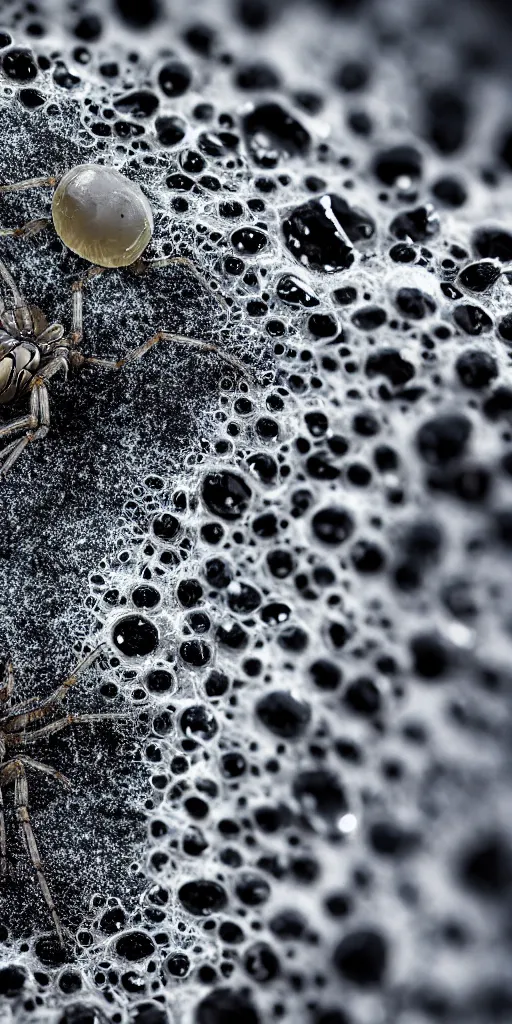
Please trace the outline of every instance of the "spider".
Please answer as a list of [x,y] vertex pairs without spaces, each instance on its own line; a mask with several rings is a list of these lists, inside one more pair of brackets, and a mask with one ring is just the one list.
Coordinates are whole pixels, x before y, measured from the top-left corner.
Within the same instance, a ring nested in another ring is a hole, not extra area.
[[[7,848],[2,787],[14,782],[14,801],[17,817],[22,829],[27,850],[37,877],[38,883],[49,910],[60,945],[65,947],[64,932],[43,869],[40,855],[32,827],[28,807],[28,796],[27,769],[38,771],[53,778],[70,787],[70,781],[59,771],[20,752],[26,747],[71,725],[82,723],[93,723],[100,720],[128,717],[123,715],[101,714],[69,714],[30,730],[32,724],[57,711],[59,703],[65,699],[70,688],[76,684],[78,676],[94,662],[106,645],[102,643],[77,665],[72,675],[66,679],[47,697],[42,699],[32,698],[14,705],[10,703],[14,685],[14,677],[12,665],[9,661],[4,670],[0,688],[0,878],[7,875]],[[12,752],[13,758],[5,760]]]

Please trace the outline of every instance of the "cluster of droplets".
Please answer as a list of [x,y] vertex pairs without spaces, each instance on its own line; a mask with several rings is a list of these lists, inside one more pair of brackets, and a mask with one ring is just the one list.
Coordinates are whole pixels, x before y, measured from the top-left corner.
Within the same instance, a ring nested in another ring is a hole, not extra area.
[[[214,339],[245,359],[250,379],[219,371],[214,394],[202,395],[202,364],[189,357],[193,373],[182,395],[179,370],[168,358],[135,427],[132,402],[152,371],[136,367],[96,452],[97,482],[138,478],[117,519],[102,519],[106,552],[90,576],[89,597],[76,599],[94,637],[108,646],[85,691],[102,711],[129,715],[117,748],[105,723],[92,742],[82,739],[76,763],[91,781],[74,804],[96,857],[81,854],[80,822],[62,826],[77,843],[67,862],[78,878],[68,904],[77,953],[70,963],[48,938],[18,938],[23,898],[0,934],[6,950],[0,990],[13,1017],[24,1022],[44,1013],[61,1024],[260,1024],[267,1021],[321,1024],[464,1020],[471,1024],[507,1021],[512,1011],[512,994],[506,970],[510,932],[501,903],[512,882],[512,855],[506,787],[510,637],[508,560],[512,543],[512,390],[509,370],[511,233],[501,216],[510,200],[511,144],[502,83],[485,62],[485,24],[475,7],[473,38],[453,12],[445,34],[453,77],[434,82],[431,69],[438,36],[421,3],[401,5],[405,36],[397,35],[396,8],[366,5],[360,22],[292,3],[199,4],[201,18],[118,0],[111,16],[71,9],[66,31],[26,12],[0,35],[3,108],[20,138],[15,160],[7,153],[4,177],[63,170],[34,159],[33,134],[48,130],[53,156],[110,162],[141,182],[156,206],[156,248],[190,255],[225,298],[231,315]],[[87,300],[87,316],[107,324],[98,342],[111,348],[133,325],[132,311],[123,295],[107,310],[103,281]],[[136,314],[154,328],[154,316],[170,316],[167,285],[141,286]],[[184,333],[200,334],[202,309],[179,308],[183,290],[171,296]],[[28,253],[70,266],[60,243],[35,239]],[[103,790],[104,851],[85,813]],[[472,100],[467,81],[495,98],[489,120]],[[28,211],[26,198],[5,197],[10,218]],[[179,438],[168,437],[171,406],[180,409]],[[55,805],[38,819],[57,838]],[[66,871],[56,853],[48,858],[50,880]],[[56,279],[43,275],[43,293],[49,299]],[[70,456],[74,487],[84,486]],[[51,763],[70,754],[56,745]]]

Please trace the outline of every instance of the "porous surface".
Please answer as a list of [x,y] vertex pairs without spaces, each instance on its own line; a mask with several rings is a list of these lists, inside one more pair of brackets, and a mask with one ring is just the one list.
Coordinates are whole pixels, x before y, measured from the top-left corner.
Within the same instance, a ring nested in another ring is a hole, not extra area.
[[[240,378],[213,355],[164,342],[123,372],[91,371],[51,384],[52,429],[46,442],[31,446],[0,488],[0,651],[15,662],[18,699],[45,695],[97,641],[107,641],[106,651],[66,700],[72,710],[128,714],[128,718],[64,731],[29,752],[72,777],[71,795],[51,780],[29,777],[32,817],[50,886],[70,941],[59,951],[17,830],[10,787],[5,787],[9,872],[0,889],[0,1020],[55,1024],[394,1024],[506,1024],[512,1017],[510,904],[512,884],[510,756],[512,477],[511,382],[512,134],[506,8],[407,0],[273,4],[260,0],[116,3],[111,5],[7,6],[0,31],[1,181],[63,173],[80,163],[108,163],[141,187],[154,209],[155,233],[147,255],[191,258],[210,290],[179,265],[142,277],[115,270],[91,282],[84,295],[85,351],[117,357],[161,329],[212,341],[247,363],[252,379]],[[72,283],[88,266],[48,230],[28,239],[2,238],[1,253],[27,298],[69,328]],[[50,213],[52,192],[47,189],[2,195],[0,223],[10,227]]]

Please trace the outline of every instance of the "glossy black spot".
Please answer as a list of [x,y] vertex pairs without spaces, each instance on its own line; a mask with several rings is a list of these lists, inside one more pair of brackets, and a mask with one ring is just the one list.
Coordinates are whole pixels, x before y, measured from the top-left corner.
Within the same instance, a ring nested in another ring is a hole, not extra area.
[[261,984],[265,984],[275,979],[279,973],[280,969],[279,961],[273,949],[268,943],[262,942],[257,942],[249,946],[245,952],[243,963],[244,968],[249,976],[257,982]]
[[456,361],[456,372],[462,384],[472,390],[480,390],[486,388],[498,375],[498,367],[495,358],[485,350],[475,349],[470,349],[463,352]]
[[281,277],[277,283],[276,292],[280,299],[290,305],[295,306],[302,306],[305,308],[311,308],[319,305],[319,300],[310,290],[307,284],[293,275],[288,274]]
[[186,123],[182,118],[175,116],[164,116],[156,118],[155,127],[158,139],[161,144],[165,146],[172,146],[176,145],[184,138],[186,131]]
[[158,76],[158,83],[164,94],[169,97],[175,97],[182,96],[190,87],[192,80],[192,75],[191,71],[187,65],[178,59],[170,59],[164,64],[161,69]]
[[153,954],[155,950],[155,945],[151,936],[144,932],[138,931],[131,931],[120,937],[116,943],[116,950],[119,956],[130,961],[139,961],[145,959]]
[[6,77],[16,82],[26,82],[32,80],[37,77],[38,70],[31,50],[18,47],[13,47],[3,54],[1,60],[1,65],[3,73]]
[[456,323],[464,332],[470,335],[479,335],[492,329],[492,319],[484,310],[477,306],[466,304],[460,304],[454,311],[453,316]]
[[371,331],[376,329],[383,325],[387,319],[386,311],[382,307],[374,306],[366,306],[359,309],[354,312],[351,318],[353,324],[361,330],[366,331]]
[[436,235],[439,230],[439,219],[431,206],[420,206],[397,215],[390,224],[390,232],[397,238],[414,242],[425,242]]
[[157,628],[147,619],[139,615],[129,615],[118,621],[113,628],[112,636],[115,646],[124,654],[129,657],[141,657],[152,653],[158,645],[159,637]]
[[470,437],[472,428],[470,420],[463,414],[453,413],[445,413],[437,416],[423,423],[419,429],[416,438],[417,447],[420,454],[426,463],[432,466],[443,466],[461,457],[465,450]]
[[298,261],[315,270],[330,273],[349,268],[354,262],[354,252],[347,240],[356,245],[371,238],[375,230],[375,225],[372,219],[364,212],[351,207],[344,199],[334,194],[326,194],[294,209],[283,222],[283,232],[288,249]]
[[301,805],[304,814],[313,824],[316,816],[322,818],[328,822],[334,824],[338,818],[347,812],[349,807],[347,795],[344,787],[335,773],[325,769],[314,769],[300,772],[296,777],[293,784],[293,794]]
[[421,633],[413,637],[410,644],[414,670],[422,679],[435,680],[443,678],[450,664],[450,660],[448,651],[440,636],[434,633]]
[[370,355],[367,360],[365,368],[367,375],[371,378],[380,375],[385,376],[394,387],[404,386],[415,376],[415,370],[413,364],[408,360],[403,357],[397,349],[389,348],[381,348]]
[[241,477],[227,470],[216,473],[208,474],[204,479],[202,489],[203,500],[210,511],[221,518],[231,521],[240,518],[248,507],[252,494],[251,489]]
[[176,517],[169,513],[163,513],[153,520],[152,526],[155,536],[160,539],[168,541],[174,539],[180,531],[180,522]]
[[382,151],[377,156],[373,165],[374,172],[383,185],[394,186],[402,179],[414,181],[421,177],[422,171],[422,157],[418,150],[408,145],[398,145]]
[[240,255],[251,256],[255,255],[263,250],[268,245],[268,238],[265,232],[258,228],[249,226],[237,229],[231,234],[231,242],[234,248]]
[[496,259],[502,262],[507,263],[512,260],[512,234],[504,229],[489,226],[477,229],[473,235],[473,245],[478,255],[482,258]]
[[250,995],[244,991],[239,992],[228,988],[218,988],[208,993],[197,1006],[195,1012],[195,1024],[260,1024],[261,1019],[253,1003]]
[[240,874],[235,885],[235,890],[236,894],[243,904],[247,906],[259,906],[266,902],[270,895],[271,891],[269,883],[262,876],[252,872],[246,871]]
[[184,662],[193,667],[200,668],[208,664],[211,659],[211,649],[203,640],[197,639],[184,641],[179,647],[180,655]]
[[157,110],[159,103],[158,97],[154,93],[147,90],[141,90],[127,93],[114,103],[115,108],[124,115],[142,119],[150,117]]
[[350,932],[337,944],[333,957],[335,966],[344,979],[361,988],[371,988],[380,985],[384,979],[388,960],[388,954],[387,945],[381,933],[375,930],[361,928]]
[[403,287],[398,290],[395,301],[398,308],[404,315],[411,319],[419,320],[436,312],[436,302],[428,295],[417,288],[407,287]]
[[203,879],[198,879],[182,885],[178,891],[179,900],[187,911],[195,916],[209,916],[222,910],[227,905],[227,897],[224,887],[217,882]]
[[314,516],[312,522],[313,531],[318,540],[325,544],[332,545],[338,545],[344,543],[353,533],[355,526],[354,520],[352,516],[346,509],[338,507],[329,507],[319,510]]
[[297,119],[276,102],[272,102],[259,105],[243,117],[243,129],[250,153],[255,163],[263,168],[274,168],[282,157],[305,156],[309,150],[311,142],[310,135]]
[[0,968],[0,995],[7,997],[14,997],[18,995],[24,986],[26,978],[26,973],[24,969],[16,965],[13,965]]
[[311,712],[309,705],[296,699],[287,691],[275,690],[260,699],[256,705],[256,714],[265,727],[274,734],[284,739],[293,740],[300,738],[305,732],[310,722]]
[[460,285],[469,291],[477,293],[482,293],[488,290],[499,279],[501,272],[500,267],[493,261],[482,261],[468,265],[462,270],[458,278]]

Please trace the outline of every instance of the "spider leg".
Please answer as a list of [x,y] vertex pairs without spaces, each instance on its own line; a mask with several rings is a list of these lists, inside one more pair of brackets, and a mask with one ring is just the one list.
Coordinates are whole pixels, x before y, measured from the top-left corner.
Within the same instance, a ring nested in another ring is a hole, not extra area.
[[0,784],[13,780],[15,785],[14,800],[17,817],[22,827],[25,841],[29,855],[37,876],[38,883],[51,915],[60,944],[64,947],[64,937],[61,925],[49,887],[44,874],[39,851],[32,828],[28,807],[28,786],[25,768],[21,760],[17,759],[4,766],[0,772]]
[[[39,377],[34,379],[34,385],[30,393],[30,416],[23,418],[23,424],[29,428],[26,434],[14,444],[8,446],[7,455],[0,453],[0,477],[5,476],[8,471],[18,459],[28,444],[36,440],[43,439],[47,435],[50,423],[50,416],[48,392],[43,380]],[[20,429],[22,421],[21,419],[16,422],[16,429]],[[4,436],[7,429],[4,427]],[[14,430],[14,424],[10,425]],[[47,366],[50,367],[54,361]]]
[[92,266],[83,277],[74,282],[72,286],[72,328],[70,338],[71,344],[76,348],[80,343],[83,336],[83,290],[89,281],[105,272],[108,268]]
[[65,699],[70,688],[75,685],[80,674],[86,670],[96,659],[107,644],[101,643],[76,666],[71,676],[66,679],[50,694],[42,700],[37,702],[37,707],[33,708],[26,712],[27,708],[34,704],[35,698],[29,699],[14,706],[10,709],[8,721],[4,723],[2,727],[5,732],[20,728],[24,728],[25,724],[54,710],[57,703]]
[[2,791],[0,786],[0,877],[7,875],[7,853],[6,836],[5,821],[3,796]]
[[5,666],[3,674],[2,685],[0,688],[0,703],[7,701],[10,697],[13,691],[14,685],[14,675],[12,662],[8,660]]
[[120,369],[129,363],[142,357],[148,350],[161,341],[169,341],[194,347],[204,352],[211,352],[216,354],[226,363],[252,381],[252,377],[248,369],[234,356],[212,343],[182,335],[159,331],[140,346],[130,351],[123,357],[117,360],[102,359],[94,357],[85,357],[85,364],[92,365],[108,369]]
[[191,260],[185,257],[167,257],[148,261],[143,258],[138,260],[128,268],[136,275],[141,276],[149,272],[154,269],[160,269],[168,266],[175,265],[185,266],[201,285],[207,291],[213,296],[225,313],[229,314],[229,308],[226,302],[222,296],[213,291],[209,283]]
[[8,183],[0,184],[0,193],[3,193],[11,191],[19,191],[38,187],[49,186],[54,187],[57,182],[57,178],[52,176],[40,177],[22,180],[16,183]]
[[[51,224],[51,220],[47,218],[41,218],[30,221],[18,228],[12,228],[0,227],[0,236],[29,237],[34,235],[47,227]],[[2,191],[1,186],[0,191]]]
[[64,717],[32,731],[15,733],[5,732],[5,740],[6,746],[27,745],[39,740],[42,736],[48,736],[60,731],[70,725],[85,723],[92,723],[105,720],[126,719],[131,717],[127,714],[92,713],[94,714],[70,714]]

